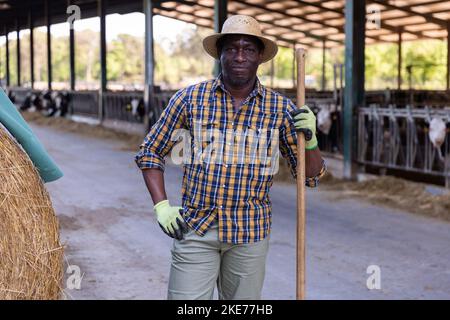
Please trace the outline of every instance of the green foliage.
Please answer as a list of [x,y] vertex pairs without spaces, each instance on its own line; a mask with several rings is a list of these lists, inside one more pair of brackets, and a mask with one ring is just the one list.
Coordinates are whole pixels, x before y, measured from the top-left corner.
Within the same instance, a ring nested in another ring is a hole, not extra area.
[[[261,65],[259,69],[258,75],[262,83],[269,86],[280,87],[293,87],[293,72],[295,71],[293,68],[293,58],[294,50],[291,48],[279,47],[278,52],[273,61],[269,61]],[[273,80],[271,75],[272,73],[272,67],[273,69]]]
[[365,73],[366,80],[365,87],[367,89],[382,89],[389,88],[393,89],[397,87],[397,63],[396,58],[398,54],[397,51],[397,46],[394,44],[374,44],[376,45],[367,46],[365,50],[365,62],[366,66]]
[[405,68],[402,69],[403,83],[407,85],[408,74],[405,66],[412,65],[412,88],[421,88],[433,90],[440,90],[445,89],[446,81],[446,55],[447,45],[445,41],[431,40],[425,41],[409,42],[404,44],[405,49],[405,53],[403,56]]
[[70,77],[70,58],[69,37],[60,37],[56,38],[52,37],[52,80],[58,82],[65,82],[67,88],[69,87]]
[[155,75],[156,73],[155,81],[165,87],[176,87],[181,84],[186,85],[190,83],[194,83],[200,80],[211,78],[213,74],[214,60],[205,53],[202,46],[202,39],[212,32],[207,29],[200,27],[194,30],[190,29],[185,29],[182,35],[178,35],[176,39],[172,41],[165,39],[164,42],[169,44],[167,49],[157,44],[155,47]]
[[9,37],[9,60],[10,78],[10,82],[12,85],[16,85],[17,83],[17,42],[14,34],[10,32]]
[[122,34],[108,45],[107,68],[108,81],[119,81],[124,80],[128,83],[142,84],[144,80],[144,69],[145,65],[144,60],[144,39],[131,36],[131,35]]
[[100,59],[99,55],[100,51],[99,47],[100,41],[100,33],[89,30],[84,30],[81,32],[77,32],[75,36],[75,73],[77,82],[89,84],[89,83],[94,84],[91,89],[99,88],[100,70]]
[[[35,76],[35,81],[42,84],[40,86],[45,89],[48,80],[47,71],[47,36],[45,28],[39,28],[34,30],[34,62],[35,70],[34,68]],[[53,53],[53,55],[58,55],[58,53]]]
[[[446,63],[446,44],[444,41],[432,40],[421,40],[423,41],[405,42],[402,45],[402,68],[401,72],[402,80],[402,89],[409,89],[409,75],[407,67],[412,65],[411,72],[411,84],[413,88],[419,89],[441,90],[445,89]],[[398,46],[395,44],[377,44],[366,47],[366,89],[370,90],[372,89],[397,88],[398,62]]]
[[[4,58],[6,54],[5,51],[5,46],[3,45],[1,46],[0,47],[0,81],[2,81],[5,79],[6,79],[6,62]],[[2,83],[3,86],[3,81]]]
[[[164,39],[159,43],[154,43],[155,59],[155,83],[165,88],[178,88],[213,76],[214,60],[205,53],[202,46],[202,39],[213,31],[203,28],[186,28],[176,39]],[[447,46],[445,41],[422,40],[424,41],[403,42],[402,89],[408,89],[410,78],[413,88],[434,89],[441,90],[445,88]],[[107,77],[111,88],[116,84],[131,85],[141,89],[144,81],[144,49],[145,45],[143,37],[122,34],[107,44]],[[381,43],[365,47],[366,65],[365,71],[366,81],[365,86],[367,90],[391,88],[397,88],[397,44]],[[99,33],[88,30],[76,32],[75,55],[76,75],[78,87],[94,89],[98,88],[100,76],[99,41]],[[293,49],[281,47],[274,61],[261,65],[258,74],[264,84],[279,87],[293,87],[293,73],[297,71],[293,66]],[[63,37],[52,37],[52,53],[53,81],[63,83],[68,87],[70,77],[69,60],[69,40],[67,35]],[[34,31],[35,71],[35,81],[46,84],[47,74],[46,29],[38,28]],[[307,54],[306,71],[310,85],[320,90],[322,75],[322,49],[310,49]],[[326,50],[325,72],[327,89],[333,89],[333,64],[344,62],[344,47]],[[25,86],[30,82],[29,35],[25,34],[21,40],[21,81]],[[10,33],[10,75],[13,86],[17,81],[16,56],[17,47],[15,37]],[[0,78],[6,79],[5,60],[5,45],[0,45]],[[408,72],[408,65],[412,65],[410,76]]]

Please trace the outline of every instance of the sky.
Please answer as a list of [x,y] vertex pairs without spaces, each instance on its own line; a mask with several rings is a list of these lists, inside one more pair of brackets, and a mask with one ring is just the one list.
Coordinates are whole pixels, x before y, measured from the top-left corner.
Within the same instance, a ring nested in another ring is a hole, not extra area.
[[[116,38],[118,34],[130,34],[136,36],[143,36],[145,29],[145,17],[143,13],[136,12],[133,13],[122,15],[117,14],[107,15],[106,20],[106,26],[107,32],[106,36],[108,41]],[[164,38],[175,39],[177,35],[182,33],[187,28],[195,29],[195,25],[186,23],[178,20],[156,15],[153,20],[155,42],[162,42]],[[74,23],[75,31],[79,31],[89,29],[100,32],[100,27],[99,18],[92,18],[79,20]],[[69,27],[68,23],[59,23],[51,26],[51,32],[53,36],[68,36],[69,32]],[[0,44],[5,43],[5,37],[0,37]],[[15,39],[15,34],[11,34],[12,39]],[[44,27],[39,28],[45,30],[45,27]]]

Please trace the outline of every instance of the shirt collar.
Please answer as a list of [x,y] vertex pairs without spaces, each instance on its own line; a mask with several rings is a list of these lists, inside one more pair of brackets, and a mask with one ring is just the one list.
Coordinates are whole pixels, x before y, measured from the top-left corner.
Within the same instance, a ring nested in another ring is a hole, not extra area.
[[[252,97],[256,96],[258,94],[262,97],[264,97],[265,92],[265,88],[260,82],[258,77],[256,77],[256,83],[255,87],[249,96]],[[213,91],[215,91],[219,88],[221,88],[223,92],[229,92],[225,89],[222,78],[222,74],[219,74],[215,79],[212,86]]]

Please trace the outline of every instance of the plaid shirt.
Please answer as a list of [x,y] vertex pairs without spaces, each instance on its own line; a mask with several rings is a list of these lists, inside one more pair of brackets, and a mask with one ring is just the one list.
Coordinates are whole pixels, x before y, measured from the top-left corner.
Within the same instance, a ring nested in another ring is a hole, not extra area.
[[[204,235],[216,218],[219,225],[219,240],[228,243],[248,243],[262,240],[269,234],[271,225],[271,202],[269,198],[269,190],[272,185],[273,171],[267,171],[267,162],[272,169],[279,161],[256,162],[248,149],[254,142],[251,137],[243,145],[246,150],[237,151],[235,145],[239,145],[233,140],[240,138],[224,134],[225,148],[216,154],[228,156],[228,161],[204,161],[204,152],[214,139],[196,139],[208,130],[239,132],[244,133],[252,130],[261,136],[264,129],[273,130],[266,140],[265,149],[275,149],[274,136],[282,156],[288,160],[288,165],[292,176],[296,179],[296,155],[297,141],[295,129],[290,112],[297,107],[287,98],[262,86],[258,80],[255,88],[242,104],[240,110],[235,112],[232,103],[232,98],[225,88],[220,77],[200,83],[178,91],[172,98],[159,119],[152,127],[135,158],[136,162],[140,169],[157,168],[164,171],[165,158],[177,141],[172,136],[176,129],[184,129],[189,139],[188,144],[195,152],[183,150],[183,157],[189,159],[188,163],[184,163],[184,173],[182,185],[182,205],[187,223],[198,235]],[[319,180],[326,172],[325,162],[322,162],[322,169],[317,177],[307,177],[306,186],[316,187]],[[277,151],[271,150],[269,154],[274,155]]]

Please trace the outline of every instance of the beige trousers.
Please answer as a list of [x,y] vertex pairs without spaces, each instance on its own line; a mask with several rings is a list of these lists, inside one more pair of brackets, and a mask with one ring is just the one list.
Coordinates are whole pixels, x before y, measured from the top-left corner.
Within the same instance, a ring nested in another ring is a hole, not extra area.
[[204,237],[199,236],[191,229],[181,241],[174,240],[172,252],[172,261],[169,279],[168,300],[200,300],[213,299],[214,288],[217,283],[219,299],[231,300],[236,299],[240,300],[249,299],[256,300],[260,299],[265,275],[265,266],[268,249],[269,237],[259,242],[246,244],[231,244],[221,243],[218,239],[218,226],[216,222],[207,232]]

